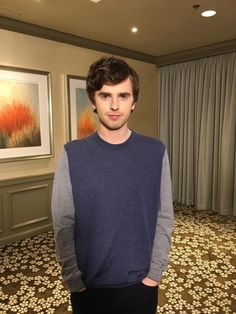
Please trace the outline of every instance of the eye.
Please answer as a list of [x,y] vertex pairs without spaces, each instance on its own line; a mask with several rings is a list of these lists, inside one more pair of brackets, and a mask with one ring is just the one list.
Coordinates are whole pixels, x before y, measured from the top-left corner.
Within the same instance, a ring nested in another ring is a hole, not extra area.
[[101,93],[100,95],[101,99],[106,100],[108,100],[110,98],[110,94],[108,93]]
[[128,93],[122,93],[119,95],[122,100],[127,100],[130,96],[130,94]]

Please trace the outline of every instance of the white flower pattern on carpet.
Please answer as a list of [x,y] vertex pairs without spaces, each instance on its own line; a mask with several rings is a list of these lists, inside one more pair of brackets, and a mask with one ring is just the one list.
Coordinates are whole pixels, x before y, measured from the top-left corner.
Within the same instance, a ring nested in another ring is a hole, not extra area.
[[[182,206],[175,206],[175,228],[173,236],[173,244],[170,256],[170,264],[163,277],[159,290],[159,300],[158,313],[173,314],[205,314],[222,313],[229,314],[236,313],[236,232],[235,219],[220,216],[216,214],[196,211]],[[0,314],[23,313],[49,313],[71,313],[71,308],[69,302],[69,293],[62,283],[59,266],[55,259],[53,233],[50,232],[18,242],[0,249]]]
[[191,208],[175,205],[175,227],[173,237],[173,243],[170,258],[171,262],[162,280],[159,291],[160,299],[158,313],[163,313],[174,314],[178,313],[205,314],[222,313],[229,314],[236,313],[236,229],[235,218],[229,218],[218,215],[211,212],[195,211]]

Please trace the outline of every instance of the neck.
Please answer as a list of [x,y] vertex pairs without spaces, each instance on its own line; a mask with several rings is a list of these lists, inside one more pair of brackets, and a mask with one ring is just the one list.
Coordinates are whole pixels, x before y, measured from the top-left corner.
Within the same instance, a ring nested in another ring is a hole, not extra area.
[[100,126],[98,129],[98,134],[102,139],[111,144],[120,144],[124,142],[129,138],[131,134],[131,130],[128,127],[123,129],[115,130],[109,130]]

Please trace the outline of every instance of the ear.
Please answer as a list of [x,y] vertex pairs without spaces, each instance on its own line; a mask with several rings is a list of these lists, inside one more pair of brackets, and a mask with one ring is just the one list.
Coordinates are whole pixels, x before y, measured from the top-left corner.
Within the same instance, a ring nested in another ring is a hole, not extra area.
[[133,112],[135,108],[136,104],[135,102],[134,102],[131,107],[131,112]]
[[93,112],[97,113],[97,110],[95,102],[93,102],[91,103],[93,110]]

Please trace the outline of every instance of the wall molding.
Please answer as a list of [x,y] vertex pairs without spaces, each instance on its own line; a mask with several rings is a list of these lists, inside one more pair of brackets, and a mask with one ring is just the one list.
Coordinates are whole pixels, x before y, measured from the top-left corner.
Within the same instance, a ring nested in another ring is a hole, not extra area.
[[147,54],[141,53],[137,51],[131,50],[117,46],[108,44],[67,33],[44,27],[34,24],[24,22],[14,19],[9,18],[4,16],[0,16],[0,28],[7,30],[21,33],[33,36],[51,40],[68,44],[76,46],[93,50],[100,51],[106,53],[113,54],[149,63],[155,64],[155,57]]
[[33,230],[29,230],[23,231],[13,235],[7,235],[2,237],[1,235],[0,239],[0,247],[3,246],[8,245],[14,242],[22,240],[26,238],[36,236],[45,232],[51,231],[52,229],[52,223],[48,224],[47,224],[42,227],[34,228]]
[[38,25],[25,22],[3,16],[0,15],[0,28],[3,29],[42,38],[72,45],[102,52],[117,55],[128,58],[154,64],[159,67],[182,62],[190,61],[203,58],[236,51],[236,39],[217,43],[196,48],[160,56],[153,56],[136,51],[105,43],[93,40],[67,33],[44,27]]
[[49,180],[54,178],[54,173],[49,173],[47,174],[35,175],[31,175],[19,177],[14,178],[2,179],[0,181],[0,188],[4,186],[5,187],[10,186],[21,183],[20,184],[33,181]]
[[226,41],[210,45],[204,46],[175,53],[171,54],[169,54],[157,57],[155,62],[157,67],[160,67],[178,63],[195,60],[227,53],[235,52],[236,50],[236,39]]

